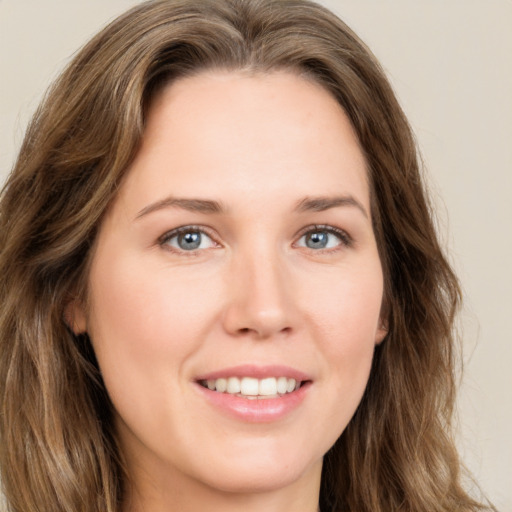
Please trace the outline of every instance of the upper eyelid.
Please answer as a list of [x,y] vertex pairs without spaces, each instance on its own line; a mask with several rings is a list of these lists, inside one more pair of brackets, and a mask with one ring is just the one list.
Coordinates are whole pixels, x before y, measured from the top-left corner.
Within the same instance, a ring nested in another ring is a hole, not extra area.
[[345,230],[332,225],[324,224],[315,224],[302,228],[296,235],[296,237],[299,238],[311,232],[320,231],[325,231],[330,232],[339,236],[344,239],[348,242],[352,242],[353,240],[352,236]]
[[[175,236],[188,231],[197,231],[205,234],[213,240],[216,244],[221,245],[220,239],[221,239],[213,228],[203,225],[182,225],[167,231],[158,238],[158,243],[163,244]],[[344,243],[349,244],[353,243],[353,237],[345,230],[329,224],[313,224],[302,228],[293,236],[296,241],[311,232],[318,231],[326,231],[334,234],[340,237]]]
[[218,240],[219,237],[214,234],[214,230],[208,226],[192,225],[184,225],[172,229],[167,231],[158,238],[158,243],[164,243],[175,236],[185,232],[193,231],[197,231],[205,234],[209,237],[216,243],[221,244]]

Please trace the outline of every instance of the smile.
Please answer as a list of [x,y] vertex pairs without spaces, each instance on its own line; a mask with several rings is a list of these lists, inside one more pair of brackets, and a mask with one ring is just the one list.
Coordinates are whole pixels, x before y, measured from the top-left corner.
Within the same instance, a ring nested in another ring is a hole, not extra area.
[[302,381],[282,376],[280,377],[268,377],[260,379],[252,377],[232,377],[202,380],[198,382],[204,387],[212,391],[234,395],[249,399],[265,399],[276,398],[293,392],[299,389],[302,385]]
[[290,366],[280,365],[267,365],[243,364],[209,372],[198,376],[194,379],[198,393],[216,412],[246,423],[269,423],[277,422],[291,414],[300,407],[313,388],[313,376]]

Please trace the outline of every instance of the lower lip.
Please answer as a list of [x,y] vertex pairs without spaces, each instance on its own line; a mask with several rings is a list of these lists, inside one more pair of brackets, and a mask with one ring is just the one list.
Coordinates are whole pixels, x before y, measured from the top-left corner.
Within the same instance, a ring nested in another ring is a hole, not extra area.
[[285,417],[300,406],[311,386],[311,382],[306,382],[299,389],[276,398],[258,399],[249,399],[231,394],[214,391],[197,384],[199,390],[209,403],[219,410],[236,419],[251,423],[268,423],[280,420]]

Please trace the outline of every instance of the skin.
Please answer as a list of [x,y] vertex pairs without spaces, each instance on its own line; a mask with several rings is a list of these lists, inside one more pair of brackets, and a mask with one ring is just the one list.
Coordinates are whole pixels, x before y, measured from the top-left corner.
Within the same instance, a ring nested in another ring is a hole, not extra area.
[[[278,511],[317,511],[322,458],[351,420],[367,384],[374,348],[386,336],[380,317],[384,281],[371,221],[369,191],[365,161],[351,125],[335,99],[320,86],[290,73],[254,74],[215,71],[182,79],[166,87],[151,104],[143,143],[100,229],[91,266],[87,307],[75,302],[69,314],[77,332],[88,331],[116,414],[116,427],[131,479],[124,511]],[[242,364],[285,365],[306,373],[312,380],[301,404],[279,420],[257,423],[232,417],[206,401],[196,382],[199,375]],[[200,248],[185,251],[172,231],[187,225],[205,231]],[[169,197],[218,201],[223,211],[190,208],[190,203],[164,203]],[[326,248],[309,247],[312,232],[329,240]],[[305,200],[323,197],[320,210]]]

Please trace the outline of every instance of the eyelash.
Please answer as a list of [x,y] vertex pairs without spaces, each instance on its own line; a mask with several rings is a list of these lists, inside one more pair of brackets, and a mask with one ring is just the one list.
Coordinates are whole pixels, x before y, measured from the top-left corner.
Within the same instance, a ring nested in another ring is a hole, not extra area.
[[[169,241],[182,234],[191,233],[199,233],[205,235],[212,240],[215,245],[220,246],[211,231],[203,226],[191,225],[186,225],[167,232],[158,239],[158,244],[168,250],[184,256],[196,256],[198,252],[207,249],[194,249],[189,251],[172,247],[169,245]],[[343,230],[330,225],[313,225],[303,228],[297,235],[297,240],[301,240],[303,237],[316,232],[324,232],[335,236],[340,240],[340,244],[333,248],[322,248],[318,249],[306,248],[315,253],[335,252],[343,248],[350,248],[353,244],[353,239],[347,232]],[[296,245],[298,241],[293,244]]]
[[198,249],[189,251],[172,247],[169,245],[169,241],[176,237],[178,237],[183,234],[190,233],[199,233],[206,236],[211,239],[214,244],[218,246],[221,245],[216,240],[214,235],[208,229],[203,226],[191,225],[186,225],[167,232],[158,239],[158,244],[167,250],[184,256],[196,256],[200,250],[206,250],[204,249]]
[[344,248],[349,248],[353,246],[354,241],[352,237],[345,231],[339,228],[330,225],[320,224],[309,226],[299,232],[298,237],[299,241],[303,237],[309,234],[317,232],[323,232],[328,233],[335,236],[340,240],[340,244],[334,248],[318,249],[313,249],[309,248],[312,252],[319,253],[329,252],[332,253]]

